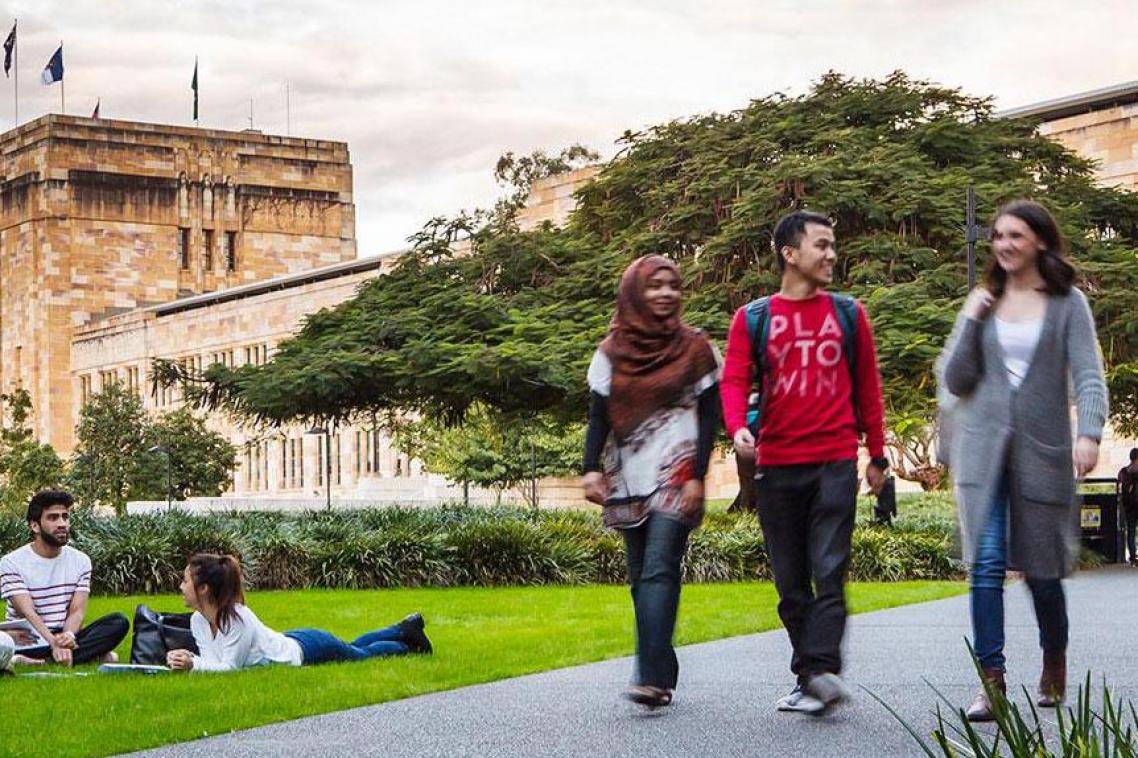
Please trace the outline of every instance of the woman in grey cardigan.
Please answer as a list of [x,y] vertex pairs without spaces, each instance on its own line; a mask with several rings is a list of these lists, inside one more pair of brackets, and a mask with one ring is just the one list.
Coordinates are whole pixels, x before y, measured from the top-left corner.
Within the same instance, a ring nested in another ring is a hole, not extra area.
[[[1021,199],[1000,208],[994,219],[992,244],[994,258],[987,271],[985,285],[970,292],[944,354],[944,383],[955,398],[950,457],[966,560],[971,566],[970,594],[974,648],[988,686],[1005,690],[1003,581],[1008,567],[1024,572],[1034,603],[1043,655],[1039,705],[1058,706],[1065,694],[1068,624],[1062,578],[1071,571],[1077,554],[1079,521],[1074,481],[1094,468],[1107,411],[1107,393],[1093,319],[1085,296],[1073,286],[1075,271],[1066,258],[1064,241],[1055,221],[1042,205]],[[991,720],[993,708],[983,688],[967,711],[970,721]],[[1072,446],[1070,391],[1072,383],[1077,407],[1077,439]]]

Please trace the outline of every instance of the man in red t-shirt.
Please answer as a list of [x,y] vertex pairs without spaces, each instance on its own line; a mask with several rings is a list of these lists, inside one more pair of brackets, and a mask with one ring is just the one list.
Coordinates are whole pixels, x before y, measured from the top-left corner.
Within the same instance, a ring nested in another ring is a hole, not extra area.
[[[736,313],[729,332],[721,389],[724,418],[738,456],[757,456],[755,482],[760,520],[780,601],[778,609],[794,650],[790,668],[797,678],[796,688],[778,702],[778,709],[818,714],[850,695],[841,679],[841,647],[846,618],[844,587],[856,510],[858,433],[864,432],[871,460],[866,473],[871,490],[879,492],[885,479],[883,404],[873,336],[864,308],[857,302],[852,337],[855,355],[848,357],[843,320],[826,288],[832,283],[836,251],[832,223],[823,215],[797,210],[781,218],[773,231],[773,246],[782,274],[781,291],[770,298],[766,324],[765,377],[754,377],[755,360],[745,307]],[[754,389],[762,393],[759,441],[747,424],[748,400]]]

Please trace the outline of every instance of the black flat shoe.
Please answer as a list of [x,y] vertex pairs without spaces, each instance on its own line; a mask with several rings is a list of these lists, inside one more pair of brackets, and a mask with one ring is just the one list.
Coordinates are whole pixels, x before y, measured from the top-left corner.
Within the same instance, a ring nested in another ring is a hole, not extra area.
[[671,690],[647,685],[633,685],[626,689],[624,693],[625,699],[648,708],[656,708],[671,705],[673,694]]

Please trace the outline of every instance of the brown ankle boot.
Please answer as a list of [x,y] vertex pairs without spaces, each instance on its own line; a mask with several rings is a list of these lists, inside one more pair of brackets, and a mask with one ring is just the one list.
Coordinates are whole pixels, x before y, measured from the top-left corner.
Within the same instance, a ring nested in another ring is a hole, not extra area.
[[1036,704],[1041,707],[1056,707],[1062,703],[1065,697],[1066,681],[1066,657],[1065,650],[1052,652],[1043,652],[1043,668],[1039,685],[1039,697]]
[[997,669],[983,669],[982,676],[985,685],[981,688],[966,711],[966,718],[972,722],[985,722],[994,720],[994,710],[990,699],[988,695],[989,687],[997,690],[1001,693],[1006,694],[1006,684],[1004,671]]

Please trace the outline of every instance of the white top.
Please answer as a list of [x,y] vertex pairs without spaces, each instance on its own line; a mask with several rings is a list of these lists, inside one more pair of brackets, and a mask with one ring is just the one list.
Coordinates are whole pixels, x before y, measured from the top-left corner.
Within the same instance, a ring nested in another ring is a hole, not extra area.
[[[610,487],[609,504],[649,498],[666,489],[666,493],[678,494],[678,487],[663,487],[677,480],[684,481],[686,466],[693,465],[698,439],[697,397],[719,381],[721,357],[712,344],[716,365],[711,371],[685,390],[683,396],[674,406],[660,409],[643,421],[627,440],[618,445],[612,434],[607,442],[604,457],[604,471]],[[613,369],[610,358],[601,350],[596,349],[587,373],[588,386],[592,391],[606,398],[610,396]],[[651,500],[653,510],[672,510],[679,505],[678,497]]]
[[55,558],[45,558],[37,554],[30,543],[0,558],[0,598],[7,601],[6,620],[13,621],[21,618],[11,601],[14,596],[30,595],[36,612],[48,627],[54,631],[62,628],[66,620],[69,607],[76,592],[90,593],[91,561],[86,554],[68,545],[62,547],[60,555]]
[[224,633],[219,629],[216,638],[212,634],[208,620],[199,612],[194,612],[191,617],[191,631],[200,653],[193,658],[193,671],[228,671],[274,663],[301,666],[303,659],[301,648],[296,641],[264,625],[246,605],[238,604],[234,607],[238,617]]
[[1011,322],[995,317],[997,337],[1003,353],[1009,382],[1013,388],[1018,388],[1026,375],[1040,338],[1043,322],[1042,318]]

